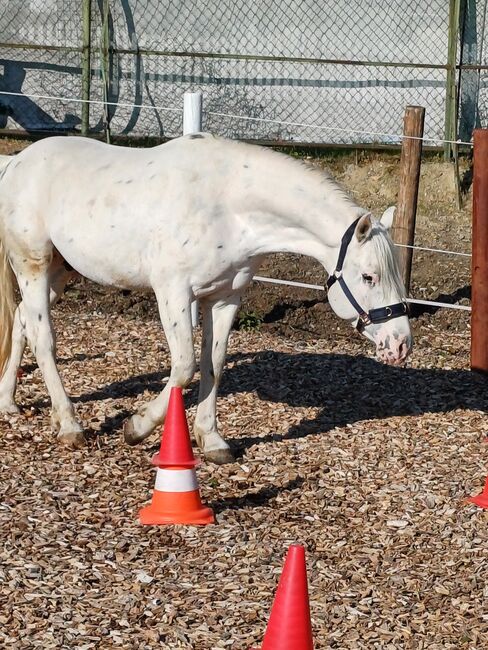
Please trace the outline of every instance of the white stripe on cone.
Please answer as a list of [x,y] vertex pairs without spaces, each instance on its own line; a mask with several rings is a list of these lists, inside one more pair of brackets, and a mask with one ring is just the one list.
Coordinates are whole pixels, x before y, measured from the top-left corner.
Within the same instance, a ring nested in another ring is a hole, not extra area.
[[198,489],[198,485],[195,469],[174,470],[158,468],[157,471],[155,486],[155,490],[162,492],[190,492]]

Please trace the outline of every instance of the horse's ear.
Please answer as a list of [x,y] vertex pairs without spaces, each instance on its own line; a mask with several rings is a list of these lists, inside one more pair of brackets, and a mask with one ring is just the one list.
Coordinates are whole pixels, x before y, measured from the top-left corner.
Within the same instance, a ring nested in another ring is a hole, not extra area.
[[355,231],[355,235],[359,243],[364,242],[369,236],[371,232],[372,228],[371,214],[367,213],[361,217],[356,227]]
[[381,215],[380,221],[385,228],[390,229],[393,223],[393,221],[396,209],[396,206],[389,206],[385,211],[382,216]]

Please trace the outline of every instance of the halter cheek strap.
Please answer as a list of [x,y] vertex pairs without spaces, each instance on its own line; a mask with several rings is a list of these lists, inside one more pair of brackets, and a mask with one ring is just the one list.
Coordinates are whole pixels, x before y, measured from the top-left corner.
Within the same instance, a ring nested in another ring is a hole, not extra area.
[[326,284],[327,290],[337,281],[346,297],[357,312],[359,316],[356,327],[359,332],[363,331],[365,327],[371,324],[375,324],[385,322],[394,318],[400,317],[408,314],[408,304],[404,301],[387,306],[365,311],[359,304],[354,297],[343,277],[342,273],[344,262],[348,247],[351,241],[357,225],[361,217],[358,217],[348,228],[345,232],[342,238],[337,264],[334,272],[328,279]]

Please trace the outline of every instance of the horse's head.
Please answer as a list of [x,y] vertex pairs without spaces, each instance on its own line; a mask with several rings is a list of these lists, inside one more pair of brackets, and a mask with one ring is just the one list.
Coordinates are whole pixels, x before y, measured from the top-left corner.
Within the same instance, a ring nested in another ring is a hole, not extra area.
[[407,358],[412,346],[412,340],[407,311],[405,290],[399,272],[393,244],[387,229],[391,224],[394,209],[389,208],[384,214],[380,221],[374,220],[370,214],[363,215],[347,230],[343,237],[335,271],[330,276],[328,282],[329,292],[328,297],[332,308],[338,316],[351,322],[359,331],[376,344],[377,355],[380,360],[391,365],[399,365]]

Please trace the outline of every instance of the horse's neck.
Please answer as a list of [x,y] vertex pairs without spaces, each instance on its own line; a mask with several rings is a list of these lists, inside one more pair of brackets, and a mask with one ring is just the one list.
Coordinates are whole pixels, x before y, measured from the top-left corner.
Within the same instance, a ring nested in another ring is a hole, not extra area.
[[277,157],[276,161],[268,158],[267,165],[255,187],[255,201],[249,213],[258,254],[285,252],[301,254],[315,258],[329,271],[335,262],[336,250],[347,227],[364,211],[345,195],[332,180],[314,170],[310,170],[298,162]]

